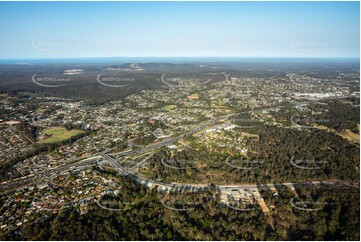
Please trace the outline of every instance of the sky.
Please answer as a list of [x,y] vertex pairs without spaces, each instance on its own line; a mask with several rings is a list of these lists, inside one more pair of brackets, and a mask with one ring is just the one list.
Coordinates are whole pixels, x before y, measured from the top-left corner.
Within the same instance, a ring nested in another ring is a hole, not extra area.
[[360,2],[0,2],[0,59],[57,58],[122,57],[283,57],[321,58],[334,57],[360,57]]

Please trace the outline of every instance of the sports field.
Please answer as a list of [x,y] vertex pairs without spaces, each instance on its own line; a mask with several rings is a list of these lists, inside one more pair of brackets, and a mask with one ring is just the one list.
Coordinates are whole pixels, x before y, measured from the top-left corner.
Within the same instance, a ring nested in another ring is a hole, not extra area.
[[[42,131],[43,135],[39,141],[37,142],[40,143],[55,143],[63,141],[68,139],[79,134],[84,133],[84,131],[75,129],[69,130],[63,127],[59,127],[57,126],[55,127],[49,127]],[[44,137],[45,135],[45,139]]]

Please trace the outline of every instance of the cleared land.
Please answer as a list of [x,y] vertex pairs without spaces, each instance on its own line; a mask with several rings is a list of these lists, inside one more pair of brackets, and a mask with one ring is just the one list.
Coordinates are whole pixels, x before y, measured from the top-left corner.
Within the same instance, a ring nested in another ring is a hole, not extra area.
[[[351,130],[347,129],[341,132],[341,133],[336,131],[336,130],[328,128],[328,127],[321,125],[314,125],[314,127],[319,129],[334,133],[346,139],[351,142],[355,142],[354,143],[360,144],[360,134],[354,133]],[[359,128],[359,125],[358,126]]]
[[345,138],[350,141],[355,142],[359,144],[360,144],[360,134],[353,133],[351,130],[347,129],[345,131],[340,134]]
[[84,133],[84,131],[75,129],[69,130],[63,127],[50,127],[43,130],[43,138],[37,142],[40,143],[54,143],[63,141],[68,139],[79,134]]
[[188,96],[186,97],[190,100],[195,100],[199,99],[199,94],[196,93]]

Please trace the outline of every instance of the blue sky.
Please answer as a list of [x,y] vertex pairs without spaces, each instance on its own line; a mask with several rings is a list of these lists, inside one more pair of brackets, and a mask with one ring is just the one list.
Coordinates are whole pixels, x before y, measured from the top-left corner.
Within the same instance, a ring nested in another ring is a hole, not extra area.
[[66,58],[89,57],[208,57],[359,57],[360,47],[360,9],[359,2],[86,2],[0,2],[0,59],[13,58]]

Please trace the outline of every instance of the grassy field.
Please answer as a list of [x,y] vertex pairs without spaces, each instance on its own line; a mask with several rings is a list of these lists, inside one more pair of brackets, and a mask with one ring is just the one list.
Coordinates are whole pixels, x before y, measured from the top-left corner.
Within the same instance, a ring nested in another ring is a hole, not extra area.
[[66,128],[62,127],[50,127],[43,130],[43,136],[48,136],[50,137],[42,138],[37,142],[40,143],[44,143],[42,144],[49,143],[55,143],[63,141],[68,139],[79,134],[84,133],[84,131],[80,130],[72,129],[74,130],[67,130]]
[[168,106],[163,106],[162,109],[168,111],[170,111],[176,108],[178,106],[174,105],[166,105]]

